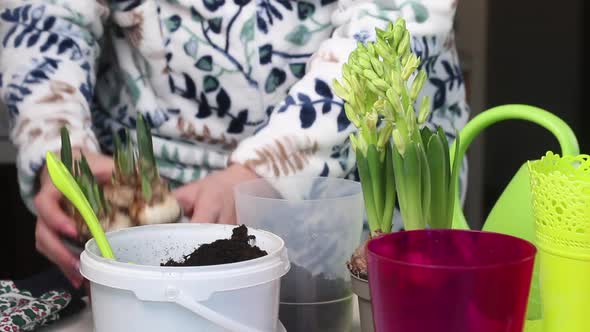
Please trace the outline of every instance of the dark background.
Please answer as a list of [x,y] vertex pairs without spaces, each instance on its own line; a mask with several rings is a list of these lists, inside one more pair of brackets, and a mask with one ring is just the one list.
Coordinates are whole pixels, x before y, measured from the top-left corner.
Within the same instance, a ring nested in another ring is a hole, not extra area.
[[[488,2],[487,101],[488,107],[511,103],[518,103],[534,105],[550,111],[559,116],[570,125],[576,133],[580,143],[582,152],[590,152],[588,128],[590,116],[583,106],[586,101],[582,100],[584,87],[583,67],[585,56],[583,28],[584,24],[583,0],[548,1],[522,0],[518,1],[504,0],[493,0]],[[485,136],[484,175],[484,200],[487,213],[512,177],[525,160],[538,158],[548,150],[559,152],[559,148],[553,136],[543,128],[527,123],[515,121],[498,124],[490,128]]]
[[37,272],[43,271],[49,266],[49,262],[35,250],[34,231],[34,216],[29,212],[20,199],[18,187],[16,179],[16,167],[12,164],[4,164],[0,166],[0,188],[2,205],[2,212],[0,212],[1,227],[0,234],[0,279],[23,279]]
[[[521,103],[534,105],[548,110],[558,115],[571,125],[579,138],[582,152],[590,152],[590,136],[586,128],[590,123],[590,114],[582,107],[587,103],[583,98],[585,87],[584,75],[587,64],[582,60],[588,55],[584,45],[585,6],[583,0],[551,1],[527,0],[486,0],[487,22],[487,47],[485,54],[487,59],[485,85],[485,108],[508,103]],[[510,122],[495,126],[486,131],[482,139],[485,143],[481,164],[481,207],[475,207],[485,217],[515,171],[528,159],[536,159],[548,150],[557,151],[557,144],[547,132],[535,126],[518,122]],[[0,164],[1,221],[0,234],[0,278],[23,278],[48,267],[48,262],[36,253],[34,245],[34,218],[26,209],[19,198],[14,164]],[[464,2],[475,0],[459,0],[459,6]]]

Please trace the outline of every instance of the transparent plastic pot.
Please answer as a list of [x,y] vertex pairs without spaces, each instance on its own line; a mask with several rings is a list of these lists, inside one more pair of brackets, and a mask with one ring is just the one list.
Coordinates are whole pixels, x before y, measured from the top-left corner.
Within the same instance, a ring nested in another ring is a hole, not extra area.
[[259,179],[238,185],[235,190],[237,219],[239,223],[251,227],[268,231],[278,235],[285,241],[291,263],[291,271],[281,280],[280,311],[280,318],[289,332],[304,331],[308,332],[319,331],[347,331],[351,329],[352,319],[353,297],[350,284],[350,277],[346,264],[352,253],[360,244],[364,212],[364,208],[360,183],[344,179],[320,177],[303,177],[296,176],[270,179]]

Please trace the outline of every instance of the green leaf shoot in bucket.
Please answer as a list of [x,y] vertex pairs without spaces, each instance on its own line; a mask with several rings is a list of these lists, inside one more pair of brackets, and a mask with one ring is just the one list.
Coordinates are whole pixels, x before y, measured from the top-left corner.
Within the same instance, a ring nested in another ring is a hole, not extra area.
[[[103,229],[96,214],[96,208],[88,199],[88,195],[84,193],[77,180],[72,176],[67,164],[70,161],[69,167],[71,170],[71,159],[63,163],[51,152],[47,152],[46,157],[47,166],[50,177],[56,187],[79,212],[96,241],[97,246],[104,258],[115,259],[112,249],[106,237]],[[62,160],[64,160],[64,153],[61,154]]]
[[[410,49],[410,35],[404,20],[400,18],[394,23],[390,23],[385,30],[376,29],[376,41],[365,44],[359,43],[342,68],[342,79],[333,83],[335,93],[345,101],[345,114],[358,130],[350,136],[351,145],[356,154],[357,166],[361,181],[371,236],[391,232],[396,198],[399,205],[405,229],[450,228],[452,223],[454,199],[459,168],[458,157],[452,165],[446,134],[440,128],[432,129],[424,125],[431,114],[431,104],[429,96],[418,98],[427,78],[424,69],[417,70],[422,62]],[[362,247],[353,256],[349,267],[354,274],[362,278],[366,277],[366,256]]]

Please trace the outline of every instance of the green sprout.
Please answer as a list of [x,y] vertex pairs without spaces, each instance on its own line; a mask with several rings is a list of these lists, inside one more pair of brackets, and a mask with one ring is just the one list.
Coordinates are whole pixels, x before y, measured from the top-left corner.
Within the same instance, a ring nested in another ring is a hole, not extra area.
[[115,170],[113,176],[113,182],[134,187],[139,184],[144,201],[149,202],[152,200],[154,191],[153,187],[159,183],[160,179],[153,150],[152,139],[149,127],[141,114],[137,119],[136,133],[137,147],[133,144],[128,129],[125,130],[125,142],[122,142],[119,136],[115,134],[114,141],[115,148],[114,152]]
[[114,177],[115,183],[125,184],[132,183],[135,177],[136,159],[134,149],[130,137],[129,131],[126,128],[124,132],[126,137],[125,142],[121,142],[119,135],[114,135],[114,145],[115,145],[113,157],[115,166]]
[[153,151],[152,139],[149,126],[148,125],[143,118],[143,116],[139,115],[137,121],[137,126],[136,130],[137,132],[138,154],[141,189],[144,200],[147,202],[151,201],[153,194],[153,186],[155,182],[159,180],[159,175],[157,166]]
[[111,210],[109,205],[106,200],[103,191],[99,185],[96,178],[92,172],[84,154],[81,154],[81,158],[78,160],[73,160],[72,151],[68,130],[63,126],[60,131],[62,144],[60,153],[62,162],[73,176],[84,195],[90,204],[94,212],[99,219],[109,215]]

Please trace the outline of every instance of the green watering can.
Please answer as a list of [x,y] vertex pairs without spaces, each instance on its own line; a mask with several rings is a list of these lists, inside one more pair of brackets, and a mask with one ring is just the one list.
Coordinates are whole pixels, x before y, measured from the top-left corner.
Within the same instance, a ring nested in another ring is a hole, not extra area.
[[[579,146],[573,131],[563,120],[551,113],[536,107],[525,105],[504,105],[492,108],[478,115],[468,122],[460,133],[460,144],[458,157],[461,161],[468,147],[478,134],[491,125],[504,120],[526,120],[537,124],[549,130],[558,140],[562,155],[579,155]],[[535,243],[535,223],[531,203],[531,191],[528,166],[525,162],[511,180],[493,207],[484,224],[483,230],[515,236]],[[527,312],[527,321],[540,321],[542,313],[538,279],[538,263],[535,265]],[[458,196],[455,203],[453,222],[452,227],[456,229],[469,229]],[[450,155],[454,157],[455,144],[453,144]]]

